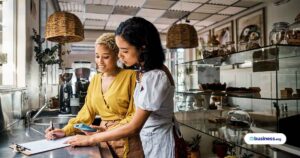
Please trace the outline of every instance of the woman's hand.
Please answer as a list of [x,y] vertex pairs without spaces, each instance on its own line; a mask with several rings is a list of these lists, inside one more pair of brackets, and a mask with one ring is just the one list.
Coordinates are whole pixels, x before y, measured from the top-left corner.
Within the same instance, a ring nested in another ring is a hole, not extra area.
[[92,136],[86,135],[77,135],[69,139],[66,143],[69,144],[74,147],[77,146],[89,146],[94,145],[98,142],[93,142],[92,140]]
[[105,128],[100,126],[90,125],[91,128],[97,129],[97,131],[95,132],[89,132],[81,130],[81,132],[82,132],[86,135],[92,135],[97,133],[106,131],[106,129]]
[[57,129],[51,130],[50,126],[49,129],[48,127],[45,131],[46,135],[45,133],[45,138],[48,140],[52,140],[64,137],[66,136],[64,131],[61,129],[55,128]]

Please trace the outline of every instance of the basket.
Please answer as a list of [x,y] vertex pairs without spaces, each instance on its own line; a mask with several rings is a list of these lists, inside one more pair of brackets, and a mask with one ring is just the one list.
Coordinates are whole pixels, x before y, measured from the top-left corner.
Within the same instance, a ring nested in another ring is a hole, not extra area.
[[176,48],[194,48],[198,46],[198,40],[197,33],[194,27],[188,24],[176,24],[172,26],[171,26],[167,34],[167,48],[173,49]]
[[84,38],[84,31],[83,26],[79,18],[75,15],[71,13],[62,11],[64,12],[56,12],[49,16],[47,20],[46,27],[46,31],[45,35],[47,40],[54,42],[63,43],[78,42],[83,40]]

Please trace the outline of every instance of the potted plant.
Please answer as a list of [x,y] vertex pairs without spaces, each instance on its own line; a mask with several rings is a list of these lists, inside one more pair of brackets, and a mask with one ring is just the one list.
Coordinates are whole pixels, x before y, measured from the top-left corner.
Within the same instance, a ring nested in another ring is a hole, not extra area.
[[216,140],[213,141],[213,153],[215,153],[218,157],[219,158],[223,158],[228,155],[227,153],[229,146],[225,141],[216,139]]
[[198,134],[194,137],[193,137],[191,142],[187,142],[188,146],[188,158],[200,158],[200,146],[201,138],[202,136]]
[[39,35],[35,29],[33,29],[33,34],[32,38],[33,40],[36,44],[36,46],[34,46],[34,51],[36,54],[35,53],[36,60],[40,66],[41,68],[41,72],[44,72],[45,70],[45,66],[48,65],[59,64],[63,61],[62,60],[59,56],[58,58],[56,51],[57,52],[60,46],[61,45],[57,44],[50,48],[43,49],[42,46],[45,41],[45,38],[43,38]]

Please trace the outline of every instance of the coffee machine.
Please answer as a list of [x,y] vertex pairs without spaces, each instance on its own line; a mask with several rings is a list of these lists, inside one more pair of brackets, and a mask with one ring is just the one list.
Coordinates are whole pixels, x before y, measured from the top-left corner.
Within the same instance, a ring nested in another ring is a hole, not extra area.
[[69,114],[71,111],[70,103],[73,93],[72,86],[70,81],[72,78],[73,73],[66,71],[70,71],[70,68],[65,68],[59,76],[60,78],[59,98],[60,108],[60,113],[65,114]]
[[77,79],[75,84],[76,90],[75,97],[79,98],[79,106],[82,107],[85,102],[85,98],[87,94],[88,87],[90,82],[89,83],[90,69],[88,68],[76,68],[75,70],[75,74]]

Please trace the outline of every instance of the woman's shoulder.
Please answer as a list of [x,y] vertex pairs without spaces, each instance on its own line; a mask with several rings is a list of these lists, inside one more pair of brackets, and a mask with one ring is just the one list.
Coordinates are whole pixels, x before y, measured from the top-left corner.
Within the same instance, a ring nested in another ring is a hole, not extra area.
[[166,77],[166,73],[162,70],[158,69],[156,69],[148,71],[143,74],[143,77],[152,78],[162,77]]
[[153,69],[155,70],[151,70],[144,73],[143,74],[142,80],[145,82],[154,82],[154,83],[158,81],[160,82],[158,83],[164,84],[165,80],[167,80],[167,76],[165,72],[163,70],[157,69]]
[[90,78],[93,80],[94,80],[100,77],[101,75],[101,73],[97,73],[95,74]]
[[163,70],[159,69],[155,69],[153,70],[147,71],[147,72],[143,74],[143,78],[144,82],[151,82],[155,84],[157,82],[159,82],[159,84],[164,84],[166,86],[172,85],[171,81],[168,76],[168,74]]
[[92,76],[91,77],[90,81],[91,83],[95,82],[101,77],[101,73],[97,73]]
[[128,69],[121,69],[121,72],[119,73],[122,73],[126,75],[136,75],[136,71]]

